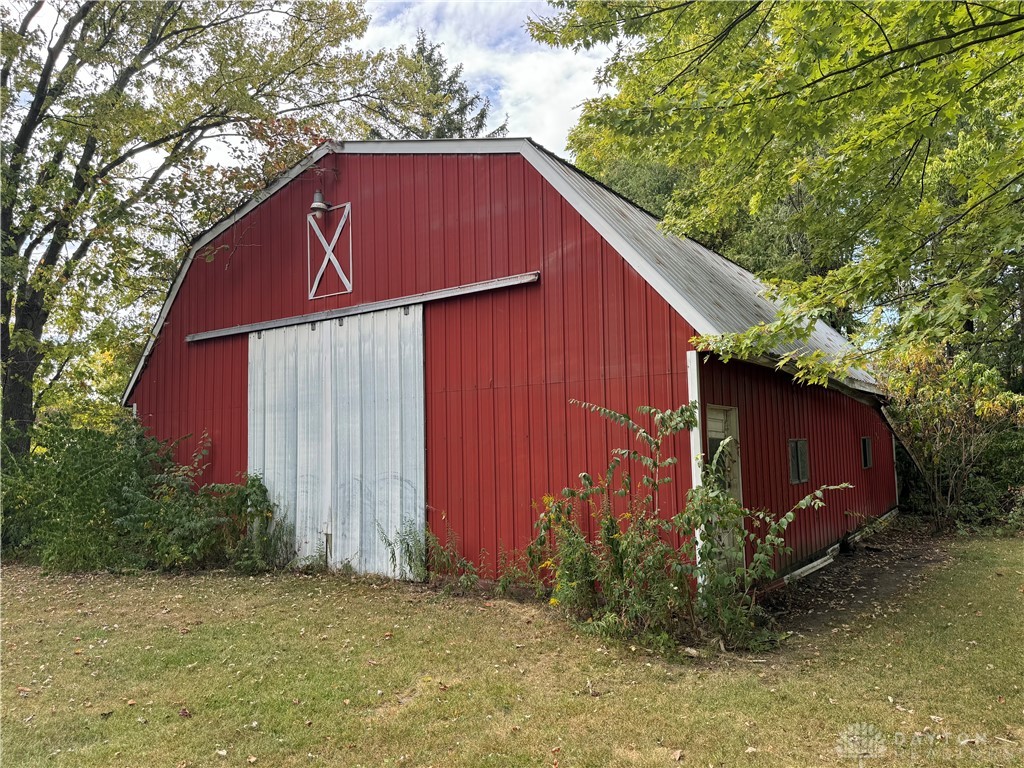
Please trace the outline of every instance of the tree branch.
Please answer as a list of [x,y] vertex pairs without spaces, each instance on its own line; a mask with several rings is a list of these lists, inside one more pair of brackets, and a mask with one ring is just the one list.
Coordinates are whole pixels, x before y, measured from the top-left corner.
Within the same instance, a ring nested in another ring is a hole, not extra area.
[[[0,74],[0,89],[8,89],[10,71],[17,56],[20,52],[20,46],[11,46],[10,50],[4,55],[4,62]],[[18,29],[17,36],[23,40],[26,36],[32,20],[45,5],[45,0],[37,0],[25,15]]]

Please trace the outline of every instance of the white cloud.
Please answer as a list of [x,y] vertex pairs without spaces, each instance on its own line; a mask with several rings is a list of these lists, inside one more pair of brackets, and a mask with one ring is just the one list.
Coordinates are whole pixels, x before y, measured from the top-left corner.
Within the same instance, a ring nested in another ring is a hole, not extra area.
[[367,2],[367,10],[373,18],[361,44],[368,50],[414,44],[417,29],[422,28],[431,42],[444,44],[442,51],[451,66],[464,65],[463,78],[472,90],[483,92],[492,100],[492,123],[497,126],[508,113],[510,136],[528,136],[560,155],[566,156],[565,145],[568,132],[578,119],[582,101],[599,93],[593,77],[609,52],[602,48],[580,53],[547,47],[531,39],[524,26],[528,18],[551,14],[551,8],[544,2],[504,0],[449,2]]

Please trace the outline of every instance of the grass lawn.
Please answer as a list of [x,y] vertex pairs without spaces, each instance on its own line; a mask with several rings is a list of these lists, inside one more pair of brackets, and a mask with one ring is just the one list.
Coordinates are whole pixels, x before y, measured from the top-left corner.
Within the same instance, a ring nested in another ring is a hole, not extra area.
[[[33,567],[5,566],[2,572],[2,765],[7,766],[305,766],[309,765],[596,766],[1024,765],[1024,539],[944,540],[949,557],[920,571],[913,585],[880,602],[868,595],[806,629],[793,612],[787,616],[798,630],[779,651],[760,656],[674,661],[578,632],[545,604],[444,596],[408,584],[374,583],[335,576],[46,576]],[[859,761],[843,734],[858,734],[869,756]]]

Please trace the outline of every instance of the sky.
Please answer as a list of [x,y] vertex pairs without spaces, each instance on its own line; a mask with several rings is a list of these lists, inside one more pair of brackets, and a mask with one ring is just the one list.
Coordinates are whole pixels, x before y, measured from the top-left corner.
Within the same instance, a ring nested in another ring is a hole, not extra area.
[[368,32],[360,43],[367,49],[391,48],[403,44],[410,48],[415,42],[417,29],[423,28],[430,42],[443,44],[442,51],[450,66],[464,65],[463,78],[473,92],[479,92],[491,99],[491,128],[496,126],[508,115],[508,135],[529,137],[561,156],[568,157],[565,147],[568,132],[578,119],[582,102],[599,93],[593,77],[609,50],[600,48],[578,53],[568,50],[550,48],[533,40],[525,29],[527,18],[553,14],[547,3],[530,0],[457,0],[418,2],[396,2],[389,0],[371,0],[365,7],[372,18]]

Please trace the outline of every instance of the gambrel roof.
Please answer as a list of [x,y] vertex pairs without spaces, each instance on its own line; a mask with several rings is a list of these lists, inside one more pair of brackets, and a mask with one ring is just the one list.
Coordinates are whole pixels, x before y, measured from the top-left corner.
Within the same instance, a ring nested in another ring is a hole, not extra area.
[[[693,240],[664,233],[657,219],[527,138],[492,139],[327,142],[193,242],[164,303],[148,343],[123,397],[126,403],[142,371],[185,276],[197,252],[295,178],[329,154],[517,154],[522,156],[701,336],[740,332],[775,319],[779,306],[765,295],[765,286],[752,273]],[[850,350],[848,340],[825,323],[818,320],[806,345],[791,344],[771,351],[776,359],[795,351],[822,352],[831,357]],[[845,380],[836,383],[862,392],[875,393],[874,379],[864,370],[850,369]],[[773,359],[753,361],[772,364]]]

